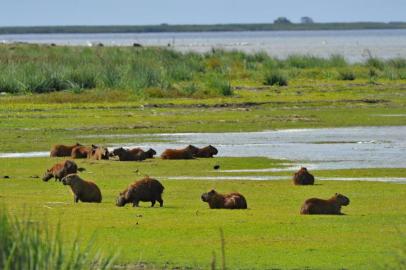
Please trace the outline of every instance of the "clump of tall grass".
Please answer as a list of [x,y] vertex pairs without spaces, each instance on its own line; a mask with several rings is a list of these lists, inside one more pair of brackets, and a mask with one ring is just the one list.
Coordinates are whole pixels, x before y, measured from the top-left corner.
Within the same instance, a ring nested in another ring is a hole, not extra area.
[[31,269],[52,270],[71,270],[94,269],[108,269],[112,268],[113,259],[110,257],[103,258],[100,254],[92,255],[90,244],[86,249],[81,248],[77,241],[73,242],[72,246],[68,249],[62,243],[59,230],[54,236],[50,236],[50,231],[36,223],[31,222],[28,218],[22,220],[14,219],[12,220],[4,211],[0,210],[0,269],[9,270]]
[[229,96],[233,94],[233,89],[232,89],[230,81],[218,75],[211,75],[211,76],[207,78],[207,85],[210,89],[212,94],[217,95]]
[[355,74],[352,70],[348,69],[344,69],[339,71],[338,78],[341,80],[349,80],[351,81],[356,79],[356,75]]
[[265,74],[265,76],[263,84],[265,85],[274,86],[272,85],[281,86],[287,86],[288,84],[288,80],[285,74],[278,70],[272,70]]

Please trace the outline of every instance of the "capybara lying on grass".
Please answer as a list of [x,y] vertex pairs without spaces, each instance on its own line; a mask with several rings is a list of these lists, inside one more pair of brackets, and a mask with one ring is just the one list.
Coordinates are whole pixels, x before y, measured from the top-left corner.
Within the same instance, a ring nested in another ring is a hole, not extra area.
[[120,193],[117,199],[116,204],[117,206],[121,207],[128,203],[132,203],[134,207],[138,207],[140,201],[146,202],[151,201],[151,207],[155,206],[154,205],[157,200],[162,208],[163,204],[162,194],[164,190],[164,186],[157,180],[149,177],[146,177],[130,185],[127,189]]
[[202,194],[201,198],[202,200],[203,201],[208,203],[210,208],[213,209],[219,209],[223,208],[228,209],[247,209],[247,204],[246,200],[242,194],[238,193],[222,194],[218,193],[214,190],[211,190],[210,192]]
[[314,176],[308,172],[306,168],[305,167],[301,167],[301,169],[294,174],[293,179],[295,185],[313,185],[314,183]]
[[82,159],[87,158],[90,153],[92,150],[92,148],[91,147],[83,146],[77,146],[73,148],[71,154],[71,158],[76,159]]
[[72,150],[74,148],[82,145],[78,143],[75,144],[70,146],[64,145],[56,145],[52,146],[50,153],[50,157],[62,157],[71,156]]
[[67,160],[56,164],[46,171],[42,179],[43,181],[47,181],[53,177],[55,177],[55,181],[57,180],[61,181],[62,178],[69,174],[73,174],[78,172],[78,168],[75,162],[70,160]]
[[109,158],[109,152],[107,148],[100,147],[93,145],[92,144],[92,148],[88,154],[87,158],[95,160],[108,160]]
[[136,154],[143,153],[144,153],[146,159],[150,159],[155,157],[153,156],[156,155],[156,151],[154,149],[150,148],[149,150],[145,151],[143,149],[139,148],[134,148],[128,151],[130,152],[136,155]]
[[306,200],[302,206],[300,213],[303,214],[316,214],[337,215],[341,215],[341,206],[345,206],[349,205],[350,201],[346,196],[336,193],[334,196],[327,200],[317,198],[313,198]]
[[102,197],[101,192],[97,185],[94,183],[90,181],[86,181],[82,179],[76,174],[69,174],[62,179],[62,183],[65,185],[70,185],[71,189],[74,194],[74,201],[76,204],[79,200],[82,202],[92,202],[99,203],[102,201]]
[[195,155],[195,157],[206,158],[211,158],[215,155],[218,154],[218,150],[214,147],[211,145],[205,147],[204,148],[200,148]]
[[164,159],[193,159],[199,150],[200,149],[192,145],[190,145],[185,148],[181,149],[167,149],[161,154],[161,158]]
[[146,159],[145,153],[144,151],[136,153],[136,154],[133,153],[129,150],[128,150],[121,147],[120,148],[114,149],[110,155],[111,156],[118,156],[120,161],[141,161]]

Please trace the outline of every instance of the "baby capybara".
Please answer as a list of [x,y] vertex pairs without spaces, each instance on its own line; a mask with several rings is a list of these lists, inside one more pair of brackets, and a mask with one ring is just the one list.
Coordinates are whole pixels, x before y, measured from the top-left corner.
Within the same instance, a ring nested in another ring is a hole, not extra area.
[[136,153],[133,153],[129,150],[128,150],[121,147],[120,148],[114,149],[110,155],[111,156],[118,156],[120,161],[141,161],[146,159],[145,153],[144,151]]
[[314,183],[314,176],[307,171],[307,168],[303,167],[301,167],[301,169],[295,173],[293,177],[293,181],[295,185],[313,185]]
[[42,179],[43,181],[47,181],[53,177],[55,178],[55,182],[57,180],[61,181],[62,178],[69,174],[73,174],[78,172],[78,168],[75,162],[70,160],[67,160],[56,164],[46,171]]
[[316,198],[312,198],[305,201],[300,210],[300,214],[315,214],[322,215],[320,214],[333,215],[341,215],[341,206],[347,206],[350,202],[349,198],[343,195],[336,193],[334,196],[327,200]]
[[193,159],[199,150],[200,149],[192,145],[190,145],[185,148],[181,149],[167,149],[161,154],[161,158],[164,159]]
[[243,195],[239,193],[221,194],[216,192],[215,190],[211,190],[210,192],[202,194],[201,198],[202,200],[203,201],[208,203],[210,208],[213,209],[219,209],[223,208],[228,209],[247,209],[247,204],[246,200]]
[[90,202],[99,203],[102,201],[102,197],[101,192],[97,185],[94,183],[90,181],[86,181],[82,179],[76,174],[69,174],[62,179],[62,183],[65,185],[70,185],[71,189],[74,194],[74,201],[76,204],[79,200],[82,202]]
[[195,155],[195,157],[206,158],[212,158],[213,156],[218,154],[218,150],[214,147],[211,145],[207,146],[203,148],[200,148]]
[[156,155],[156,151],[154,149],[150,148],[149,150],[145,151],[143,149],[139,148],[134,148],[128,151],[136,155],[140,153],[143,153],[144,154],[146,159],[150,159],[155,157],[153,156]]
[[72,150],[74,148],[82,145],[78,143],[75,144],[70,146],[64,145],[56,145],[52,146],[50,153],[50,157],[62,157],[71,156]]
[[128,203],[132,203],[134,207],[138,207],[140,201],[145,202],[151,201],[151,206],[152,208],[155,204],[157,200],[162,208],[163,204],[162,194],[164,190],[164,186],[157,180],[149,177],[146,177],[130,185],[127,189],[120,193],[117,199],[116,204],[117,206],[121,207]]
[[92,148],[88,153],[88,154],[87,158],[95,160],[108,160],[110,155],[108,149],[106,148],[100,147],[93,145],[92,144]]

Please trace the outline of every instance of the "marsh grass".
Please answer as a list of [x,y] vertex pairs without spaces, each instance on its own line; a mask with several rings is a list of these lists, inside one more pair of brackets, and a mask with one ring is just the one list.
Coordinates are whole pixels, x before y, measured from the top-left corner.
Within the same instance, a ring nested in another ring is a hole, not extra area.
[[288,81],[287,76],[280,71],[278,70],[273,70],[271,71],[265,75],[264,81],[264,85],[268,85],[273,86],[273,85],[280,86],[286,86],[288,85]]
[[0,269],[9,270],[30,269],[57,270],[108,269],[112,268],[113,256],[103,258],[100,253],[94,254],[91,249],[92,243],[89,243],[86,248],[82,248],[77,240],[72,243],[68,250],[62,241],[60,227],[56,231],[53,236],[48,228],[36,222],[31,221],[30,216],[26,216],[22,219],[12,218],[2,209],[0,212]]
[[[343,70],[347,72],[338,75],[340,80],[359,79],[370,80],[369,70],[373,69],[379,71],[374,80],[388,79],[393,80],[399,80],[404,79],[406,72],[406,59],[398,58],[386,60],[375,58],[371,56],[363,63],[348,63],[342,55],[332,55],[326,58],[309,55],[292,55],[284,59],[273,57],[263,52],[249,53],[238,51],[227,51],[220,49],[214,49],[206,54],[176,52],[170,49],[162,48],[110,47],[78,47],[16,44],[0,45],[0,91],[14,94],[41,93],[70,90],[80,93],[87,89],[129,90],[140,96],[149,96],[148,92],[154,92],[153,97],[180,97],[228,96],[233,94],[230,85],[237,81],[256,82],[260,85],[264,74],[271,70],[277,70],[284,74],[289,74],[289,79],[293,82],[303,80],[337,80],[337,70]],[[276,80],[276,85],[285,85],[280,78]]]

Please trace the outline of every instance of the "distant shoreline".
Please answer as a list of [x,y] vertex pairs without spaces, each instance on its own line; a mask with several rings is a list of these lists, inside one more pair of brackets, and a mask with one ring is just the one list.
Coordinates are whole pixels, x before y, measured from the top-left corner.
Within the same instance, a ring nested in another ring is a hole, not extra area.
[[307,24],[293,23],[277,23],[235,24],[192,25],[170,25],[166,24],[156,25],[129,25],[81,26],[26,26],[4,27],[0,27],[0,35],[13,34],[50,34],[99,33],[154,33],[187,32],[225,32],[248,31],[296,31],[319,30],[369,30],[392,29],[406,29],[406,22],[391,22],[387,23],[377,22],[353,22],[349,23],[311,23]]

